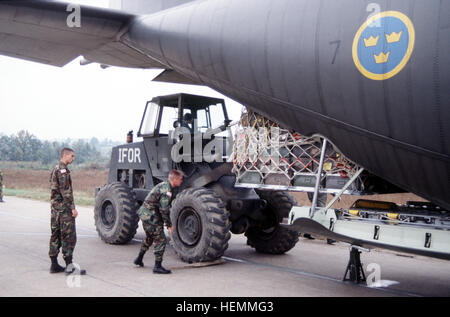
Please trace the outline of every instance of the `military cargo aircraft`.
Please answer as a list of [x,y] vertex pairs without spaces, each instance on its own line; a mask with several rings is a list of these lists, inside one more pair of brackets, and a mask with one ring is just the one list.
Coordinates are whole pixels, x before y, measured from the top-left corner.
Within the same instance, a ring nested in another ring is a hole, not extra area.
[[[80,56],[84,56],[84,63],[98,63],[102,65],[136,68],[159,68],[165,70],[154,80],[208,86],[241,103],[269,119],[304,135],[320,135],[333,144],[341,153],[364,169],[395,186],[423,197],[440,207],[442,216],[448,218],[450,206],[450,73],[450,1],[382,0],[375,2],[367,0],[243,0],[153,1],[135,0],[112,1],[116,10],[74,5],[59,1],[0,1],[0,54],[61,67]],[[450,259],[448,234],[438,238],[425,230],[417,248],[399,241],[395,248]],[[317,227],[308,221],[303,221],[299,228],[362,246],[389,246],[389,242],[377,243],[381,229],[367,227],[369,238],[356,238],[332,232],[333,226]],[[449,232],[447,223],[439,232]],[[439,244],[441,249],[429,249]],[[295,226],[296,216],[290,223]]]

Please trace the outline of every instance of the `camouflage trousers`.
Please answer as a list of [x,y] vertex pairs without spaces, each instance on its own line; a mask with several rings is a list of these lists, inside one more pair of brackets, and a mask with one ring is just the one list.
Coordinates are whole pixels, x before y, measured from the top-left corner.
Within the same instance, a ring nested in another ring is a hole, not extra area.
[[143,242],[141,246],[141,251],[146,252],[154,242],[154,253],[156,261],[162,261],[163,256],[167,242],[163,227],[162,225],[156,225],[151,223],[147,221],[143,221],[143,227],[146,234],[146,238]]
[[65,258],[72,257],[73,253],[76,243],[77,239],[76,235],[75,218],[73,218],[71,210],[58,211],[52,210],[51,215],[51,234],[49,252],[50,257],[58,256],[60,248],[62,249],[63,257]]

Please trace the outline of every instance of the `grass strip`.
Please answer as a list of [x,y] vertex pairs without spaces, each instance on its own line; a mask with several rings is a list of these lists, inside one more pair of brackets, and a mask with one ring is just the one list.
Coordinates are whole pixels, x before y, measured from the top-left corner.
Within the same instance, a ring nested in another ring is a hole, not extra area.
[[[50,200],[50,192],[48,189],[32,188],[15,189],[8,188],[4,188],[3,191],[4,196],[12,196],[31,199],[49,202]],[[95,205],[95,201],[94,194],[92,194],[80,191],[74,191],[75,205],[78,206],[87,206],[91,207]]]

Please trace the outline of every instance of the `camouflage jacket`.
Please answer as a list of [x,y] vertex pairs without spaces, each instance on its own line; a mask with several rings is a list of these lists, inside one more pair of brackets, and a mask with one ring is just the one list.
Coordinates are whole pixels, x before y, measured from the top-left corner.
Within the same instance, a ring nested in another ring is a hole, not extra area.
[[162,225],[164,221],[164,223],[167,227],[171,227],[170,212],[170,205],[172,197],[172,188],[169,182],[167,181],[156,185],[146,197],[144,202],[141,208],[139,209],[138,214],[141,220],[149,222],[153,224]]
[[66,210],[70,210],[75,209],[73,194],[72,183],[70,172],[66,165],[61,162],[56,166],[54,167],[51,173],[50,179],[51,187],[51,206],[52,210],[61,211]]

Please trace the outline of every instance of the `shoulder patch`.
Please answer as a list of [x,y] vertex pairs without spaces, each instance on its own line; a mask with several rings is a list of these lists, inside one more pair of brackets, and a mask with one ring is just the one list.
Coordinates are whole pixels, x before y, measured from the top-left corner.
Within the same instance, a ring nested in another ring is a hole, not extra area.
[[63,174],[67,172],[66,169],[62,169],[59,171]]
[[169,191],[165,194],[170,197],[172,196],[172,193]]

